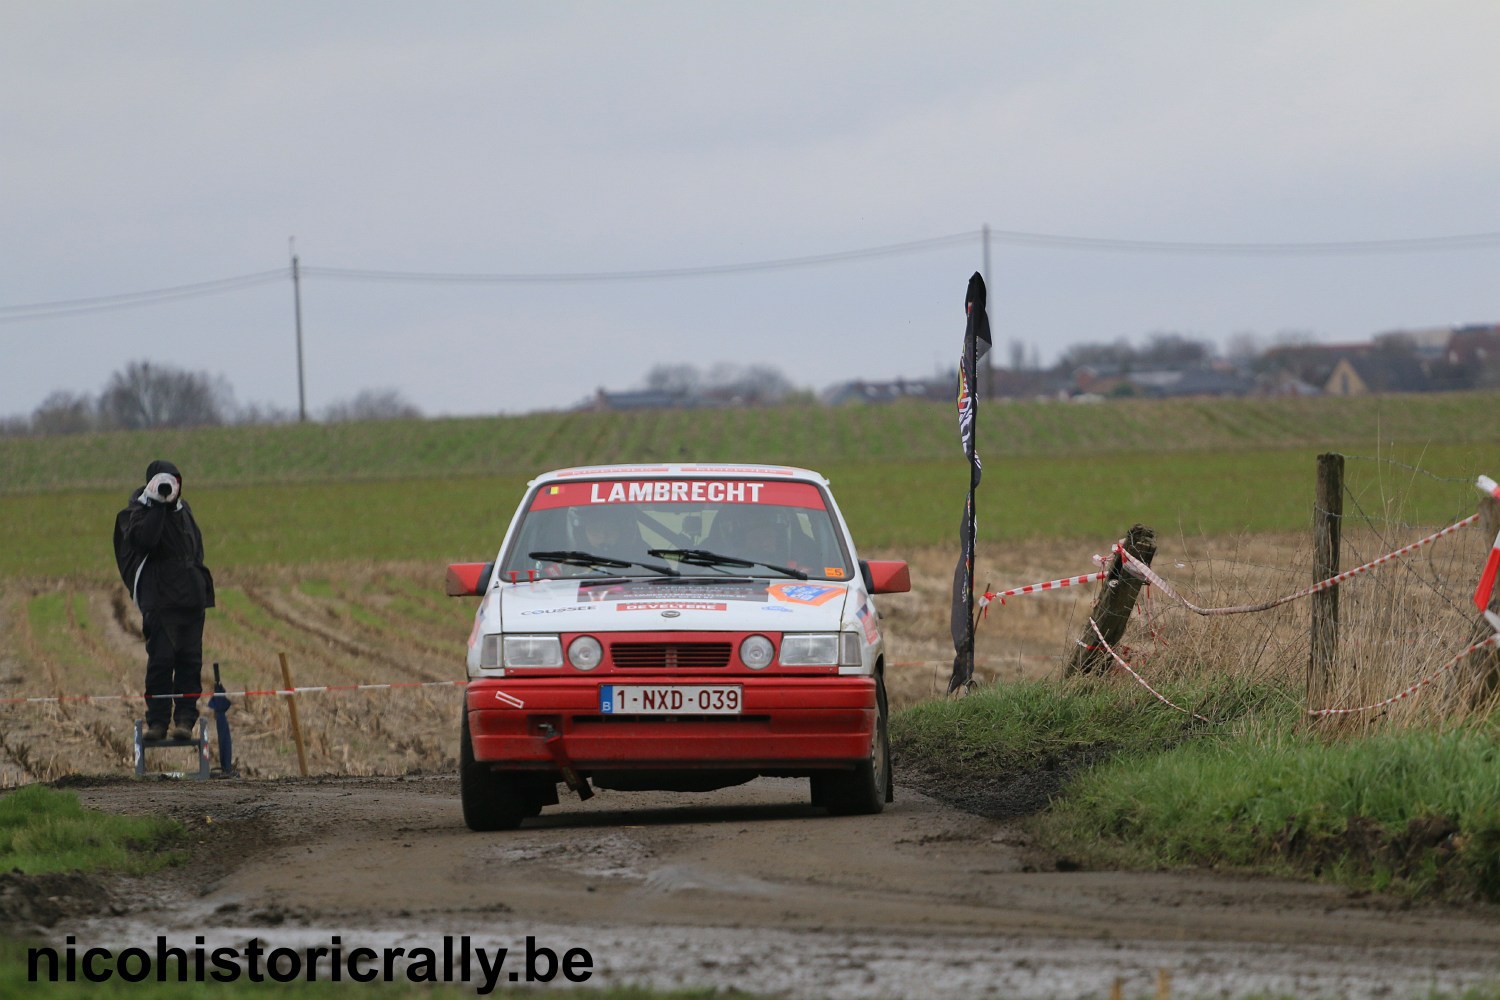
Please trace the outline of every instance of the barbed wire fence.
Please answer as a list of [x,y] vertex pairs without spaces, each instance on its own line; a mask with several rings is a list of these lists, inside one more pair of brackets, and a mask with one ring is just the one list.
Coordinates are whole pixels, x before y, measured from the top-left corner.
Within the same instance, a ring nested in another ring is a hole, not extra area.
[[[1196,550],[1174,554],[1165,572],[1128,557],[1118,542],[1111,553],[1145,583],[1124,636],[1111,643],[1099,629],[1099,601],[1083,625],[1087,642],[1102,650],[1118,675],[1145,688],[1154,698],[1205,723],[1215,721],[1212,707],[1174,704],[1159,688],[1208,676],[1207,690],[1233,691],[1237,682],[1280,690],[1308,720],[1359,726],[1461,720],[1486,714],[1494,705],[1500,680],[1500,598],[1476,592],[1492,537],[1500,530],[1500,490],[1486,477],[1449,476],[1390,458],[1349,455],[1338,459],[1381,465],[1453,487],[1453,521],[1433,533],[1414,522],[1404,493],[1382,482],[1374,499],[1340,479],[1336,503],[1313,507],[1312,515],[1336,521],[1336,559],[1332,573],[1314,573],[1313,537],[1289,552],[1259,538],[1207,540]],[[1334,642],[1326,664],[1318,664],[1305,606],[1319,594],[1335,594]],[[984,594],[981,605],[1047,589],[1051,585],[1032,585]],[[1089,582],[1109,574],[1102,572],[1070,581]],[[1475,484],[1484,495],[1474,511]],[[1500,551],[1498,536],[1490,560]]]

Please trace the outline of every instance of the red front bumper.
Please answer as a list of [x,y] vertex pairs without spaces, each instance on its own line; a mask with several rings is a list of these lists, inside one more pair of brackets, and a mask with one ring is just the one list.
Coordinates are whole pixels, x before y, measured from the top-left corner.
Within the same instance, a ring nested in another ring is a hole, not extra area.
[[[554,767],[559,748],[578,770],[688,768],[794,769],[844,766],[869,758],[876,721],[876,688],[873,678],[831,676],[808,678],[744,676],[686,677],[631,677],[629,683],[734,683],[742,686],[743,713],[733,716],[658,717],[603,715],[599,707],[602,683],[620,683],[621,677],[578,678],[566,677],[482,679],[469,682],[466,693],[466,707],[475,760],[528,768]],[[549,747],[546,740],[554,736],[561,739]]]

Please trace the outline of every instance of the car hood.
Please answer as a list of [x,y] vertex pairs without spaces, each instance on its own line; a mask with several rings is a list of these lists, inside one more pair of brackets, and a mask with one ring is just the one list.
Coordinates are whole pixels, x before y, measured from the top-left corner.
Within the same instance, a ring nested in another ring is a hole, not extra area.
[[839,630],[850,588],[838,582],[770,579],[664,578],[620,581],[550,580],[502,585],[499,599],[502,628],[506,633],[600,631],[788,631]]

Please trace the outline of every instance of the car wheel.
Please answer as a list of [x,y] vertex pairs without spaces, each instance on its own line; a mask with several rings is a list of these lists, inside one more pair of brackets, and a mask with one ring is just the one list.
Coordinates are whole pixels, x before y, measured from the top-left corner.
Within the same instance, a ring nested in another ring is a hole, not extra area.
[[461,802],[464,821],[471,830],[481,832],[515,829],[528,813],[528,807],[515,776],[493,770],[487,765],[475,760],[470,734],[467,711],[462,724],[459,761]]
[[851,771],[827,773],[813,776],[811,783],[813,805],[825,806],[831,813],[839,815],[864,815],[880,813],[887,801],[891,801],[892,781],[887,722],[887,702],[882,679],[877,676],[877,719],[869,759],[861,762]]
[[540,815],[546,805],[557,803],[558,799],[554,782],[545,777],[528,773],[524,778],[517,776],[517,790],[526,816],[533,817]]

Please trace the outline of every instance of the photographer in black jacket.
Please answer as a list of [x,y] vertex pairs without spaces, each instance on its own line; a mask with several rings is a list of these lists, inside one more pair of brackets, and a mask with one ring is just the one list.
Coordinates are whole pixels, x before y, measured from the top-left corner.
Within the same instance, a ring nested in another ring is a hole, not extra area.
[[147,698],[145,740],[158,742],[166,738],[170,721],[172,739],[191,739],[199,713],[196,699],[160,697],[201,692],[202,640],[206,609],[214,605],[213,579],[204,562],[203,538],[188,504],[182,498],[182,475],[174,464],[158,459],[147,466],[147,484],[133,493],[126,507],[117,514],[114,531],[114,548],[121,577],[141,612],[147,655],[145,690]]

